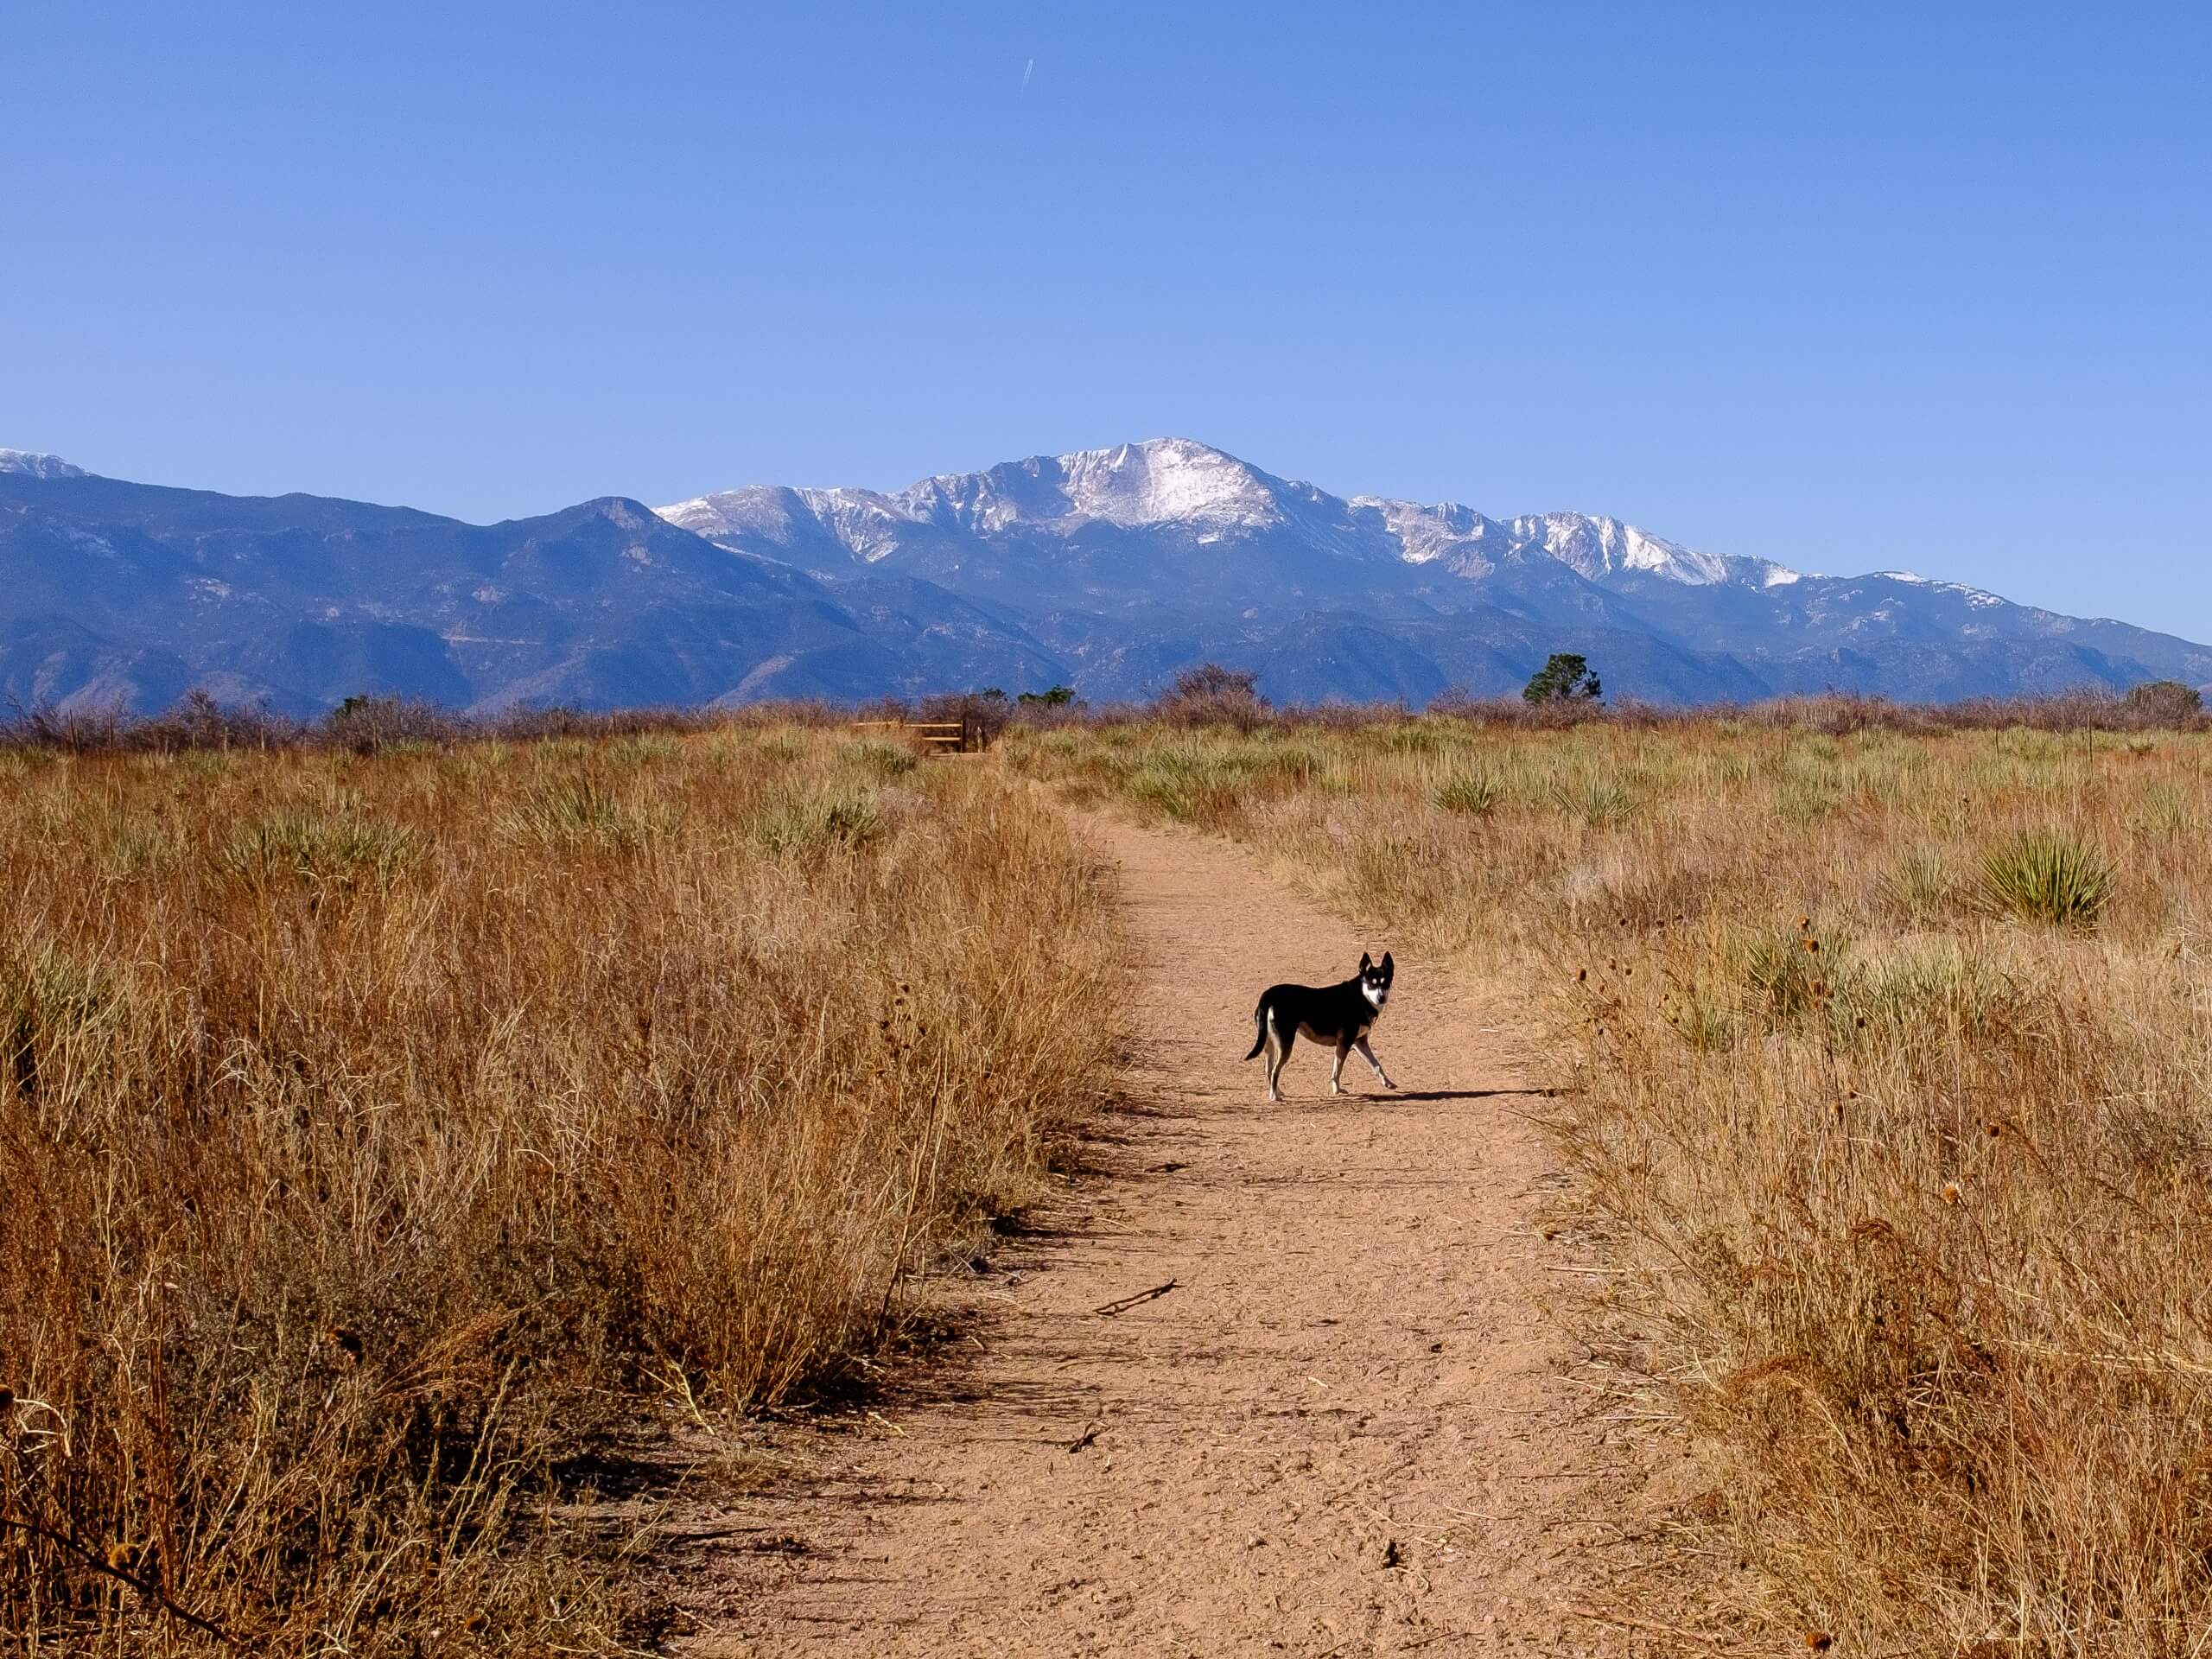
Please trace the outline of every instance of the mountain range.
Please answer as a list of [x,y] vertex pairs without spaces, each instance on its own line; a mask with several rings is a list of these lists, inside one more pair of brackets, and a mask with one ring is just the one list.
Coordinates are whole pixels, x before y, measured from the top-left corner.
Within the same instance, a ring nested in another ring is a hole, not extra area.
[[1898,570],[1836,578],[1688,549],[1610,518],[1559,512],[1496,520],[1465,506],[1331,493],[1173,437],[931,478],[898,493],[756,486],[653,508],[607,497],[542,517],[479,526],[412,510],[304,495],[240,497],[104,479],[52,456],[0,448],[0,694],[21,704],[162,708],[191,688],[308,715],[361,692],[429,697],[456,707],[700,705],[793,696],[853,700],[998,686],[1010,692],[1067,683],[1094,701],[1146,696],[1200,659],[1254,669],[1276,701],[1430,699],[1452,686],[1478,695],[1514,693],[1553,650],[1583,652],[1614,695],[1663,704],[1740,700],[1834,690],[1926,702],[2212,677],[2212,648],[2116,621],[2075,619]]

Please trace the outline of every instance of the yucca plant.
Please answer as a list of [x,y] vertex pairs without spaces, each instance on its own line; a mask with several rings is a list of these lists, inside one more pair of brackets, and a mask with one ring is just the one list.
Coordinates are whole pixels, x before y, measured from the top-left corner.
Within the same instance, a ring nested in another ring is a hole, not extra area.
[[2096,847],[2056,829],[2024,830],[1988,852],[1983,858],[1980,886],[1982,900],[1992,910],[2054,926],[2083,929],[2095,926],[2113,893],[2116,880],[2110,864]]
[[1633,814],[1635,803],[1628,790],[1617,783],[1592,779],[1574,785],[1555,780],[1551,789],[1552,798],[1558,810],[1569,817],[1577,817],[1592,828],[1608,828],[1626,823]]
[[1472,816],[1488,815],[1500,804],[1504,792],[1501,781],[1494,772],[1485,770],[1456,772],[1438,782],[1432,797],[1438,809],[1451,813]]

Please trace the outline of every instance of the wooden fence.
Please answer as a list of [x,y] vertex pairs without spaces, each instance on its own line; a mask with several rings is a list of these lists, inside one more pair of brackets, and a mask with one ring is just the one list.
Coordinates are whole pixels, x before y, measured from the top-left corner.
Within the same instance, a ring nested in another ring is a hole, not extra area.
[[986,747],[985,734],[979,722],[969,721],[918,722],[891,721],[866,721],[854,722],[854,729],[919,740],[932,753],[977,753]]

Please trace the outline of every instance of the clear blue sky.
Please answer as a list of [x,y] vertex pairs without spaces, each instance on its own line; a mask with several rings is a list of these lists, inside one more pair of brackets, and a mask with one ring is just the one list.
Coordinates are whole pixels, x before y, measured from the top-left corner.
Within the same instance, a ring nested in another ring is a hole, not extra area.
[[2212,636],[2212,8],[2075,5],[1280,6],[121,5],[13,3],[0,33],[0,443],[55,450],[102,473],[236,491],[317,490],[495,518],[615,492],[656,502],[752,481],[899,486],[926,473],[1162,433],[1189,435],[1332,488],[1460,499],[1497,514],[1560,507],[1612,512],[1696,546],[1836,571],[1902,566],[1972,581],[2025,600]]

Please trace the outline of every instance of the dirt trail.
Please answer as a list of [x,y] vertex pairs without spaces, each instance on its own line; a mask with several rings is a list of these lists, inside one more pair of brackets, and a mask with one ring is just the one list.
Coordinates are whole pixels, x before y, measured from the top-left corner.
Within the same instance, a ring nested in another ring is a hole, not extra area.
[[[1396,991],[1373,1041],[1400,1090],[1385,1094],[1354,1055],[1341,1098],[1327,1096],[1328,1048],[1301,1042],[1285,1074],[1286,1103],[1264,1104],[1261,1061],[1243,1065],[1257,990],[1280,978],[1318,982],[1349,975],[1367,942],[1220,844],[1097,820],[1087,826],[1121,868],[1145,1038],[1130,1056],[1126,1103],[1100,1147],[1105,1173],[1081,1182],[1039,1235],[1014,1242],[988,1274],[946,1293],[955,1319],[979,1338],[861,1430],[799,1430],[797,1478],[694,1518],[678,1573],[695,1659],[789,1655],[1454,1654],[1669,1651],[1668,1641],[1581,1618],[1602,1578],[1632,1568],[1623,1532],[1640,1478],[1631,1458],[1591,1420],[1600,1395],[1565,1374],[1581,1351],[1538,1311],[1579,1263],[1570,1244],[1543,1240],[1535,1218],[1556,1167],[1527,1114],[1544,1108],[1509,1061],[1510,1045],[1418,954],[1400,950]],[[1107,1318],[1092,1310],[1172,1280],[1176,1289]]]

